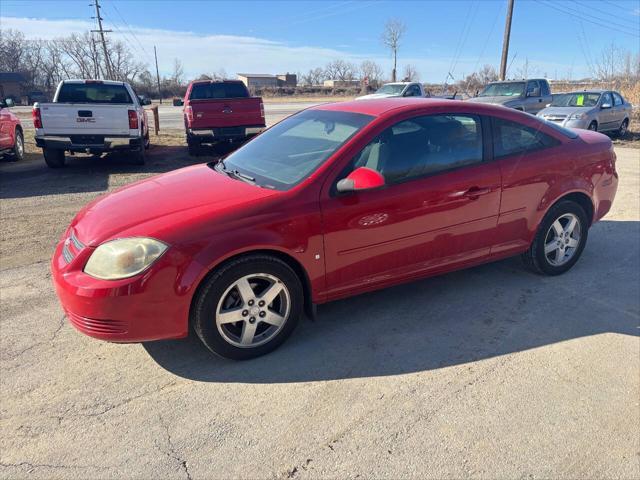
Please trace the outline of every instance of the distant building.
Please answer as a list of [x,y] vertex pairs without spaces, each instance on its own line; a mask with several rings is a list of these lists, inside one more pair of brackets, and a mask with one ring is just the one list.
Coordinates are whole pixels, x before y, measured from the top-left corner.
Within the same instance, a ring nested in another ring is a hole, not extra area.
[[287,73],[278,75],[266,74],[237,73],[239,81],[240,80],[249,88],[280,87],[293,87],[297,86],[297,75]]
[[0,97],[5,98],[9,97],[18,103],[23,93],[23,88],[26,81],[25,77],[22,74],[13,72],[0,72]]
[[336,80],[330,79],[332,80],[326,80],[322,83],[324,87],[340,88],[359,87],[361,84],[360,80]]

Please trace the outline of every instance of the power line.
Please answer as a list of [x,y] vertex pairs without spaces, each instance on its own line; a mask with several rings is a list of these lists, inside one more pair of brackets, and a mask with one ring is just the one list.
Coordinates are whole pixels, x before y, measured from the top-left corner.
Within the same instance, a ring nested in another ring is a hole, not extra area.
[[[576,11],[583,15],[599,21],[606,22],[623,28],[630,29],[635,29],[629,25],[622,24],[608,18],[603,18],[589,13],[576,10]],[[579,7],[585,7],[574,0],[571,0]],[[569,8],[568,6],[564,8]],[[588,7],[595,9],[593,7]],[[619,20],[623,20],[622,18]]]
[[[579,2],[575,0],[571,0],[576,4],[583,8],[587,8],[591,10],[597,11],[608,16],[606,19],[600,18],[601,20],[606,21],[614,23],[608,18],[612,16],[612,12],[610,11],[600,9],[592,5],[588,5],[582,2]],[[638,25],[638,21],[633,20],[620,16],[616,16],[615,18],[620,21],[624,21],[629,23],[631,25],[626,25],[627,28],[636,28]]]
[[128,23],[120,12],[115,3],[114,2],[110,2],[110,4],[114,9],[117,14],[121,19],[125,25],[129,32],[133,37],[141,48],[145,55],[149,58],[151,58],[150,54],[147,52],[143,45],[135,34],[132,30]]
[[501,13],[497,10],[491,27],[483,46],[477,61],[473,69],[473,72],[475,72],[479,66],[480,62],[483,57],[485,52],[488,45],[489,40],[493,33],[498,19]]
[[579,12],[570,10],[565,10],[564,7],[561,7],[556,4],[549,3],[545,3],[541,0],[533,0],[541,5],[554,9],[569,16],[574,19],[579,19],[586,22],[611,30],[621,33],[636,37],[640,37],[637,33],[618,28],[611,28],[611,26],[597,22],[588,18],[581,16]]

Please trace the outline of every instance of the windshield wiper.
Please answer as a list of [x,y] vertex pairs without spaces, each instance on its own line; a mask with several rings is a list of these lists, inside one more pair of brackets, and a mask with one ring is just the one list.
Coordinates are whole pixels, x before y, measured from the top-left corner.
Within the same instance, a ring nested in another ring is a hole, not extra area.
[[223,161],[219,161],[216,165],[217,167],[219,164],[220,168],[218,170],[228,175],[229,177],[238,179],[245,182],[253,185],[257,185],[254,177],[241,173],[237,169],[231,170],[227,168]]

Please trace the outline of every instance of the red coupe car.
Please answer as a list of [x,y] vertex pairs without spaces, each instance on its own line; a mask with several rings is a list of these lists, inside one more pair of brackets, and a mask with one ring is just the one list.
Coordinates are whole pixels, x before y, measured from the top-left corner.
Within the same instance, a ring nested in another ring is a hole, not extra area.
[[596,132],[567,130],[530,115],[502,107],[454,101],[407,98],[336,103],[308,109],[281,121],[220,162],[193,166],[136,182],[91,202],[78,214],[64,234],[52,260],[53,280],[70,322],[84,334],[115,342],[136,342],[187,336],[190,324],[209,350],[227,358],[244,359],[264,354],[279,346],[291,333],[304,312],[314,315],[314,305],[519,254],[533,271],[553,276],[569,270],[578,260],[586,244],[589,227],[609,211],[617,189],[616,158],[609,138]]

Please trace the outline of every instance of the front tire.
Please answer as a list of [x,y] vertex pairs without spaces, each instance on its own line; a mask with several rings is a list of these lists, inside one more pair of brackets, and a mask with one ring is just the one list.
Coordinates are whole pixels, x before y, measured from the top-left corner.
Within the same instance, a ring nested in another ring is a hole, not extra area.
[[15,132],[15,137],[14,146],[11,153],[11,156],[14,161],[21,161],[24,157],[24,137],[22,132],[19,128]]
[[49,168],[61,168],[65,166],[66,160],[65,155],[65,151],[59,149],[43,148],[43,155],[46,163]]
[[547,275],[558,275],[566,272],[575,265],[582,253],[586,244],[588,234],[589,220],[583,208],[573,201],[565,200],[557,203],[548,211],[539,226],[535,237],[528,251],[522,255],[525,265],[534,272]]
[[283,261],[268,255],[252,255],[231,261],[213,272],[200,287],[193,304],[191,314],[191,321],[196,333],[206,347],[214,353],[225,358],[236,360],[243,360],[257,357],[273,351],[288,338],[298,323],[303,311],[303,290],[300,280],[294,271]]
[[598,129],[598,125],[596,121],[595,120],[591,122],[588,127],[588,130],[595,131],[599,130]]

